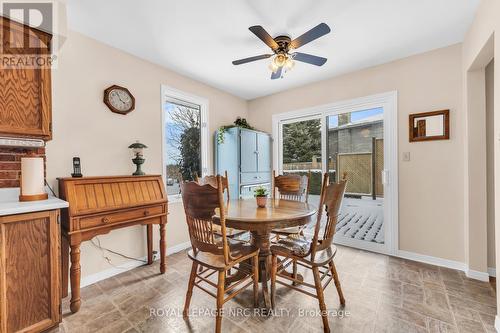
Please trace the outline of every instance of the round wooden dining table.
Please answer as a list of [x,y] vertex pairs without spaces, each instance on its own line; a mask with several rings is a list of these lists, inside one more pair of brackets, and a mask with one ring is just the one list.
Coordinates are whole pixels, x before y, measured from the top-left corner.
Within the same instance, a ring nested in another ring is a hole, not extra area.
[[[271,233],[273,229],[301,226],[310,222],[312,217],[316,212],[316,208],[312,205],[307,203],[280,199],[268,199],[266,207],[262,208],[258,207],[255,199],[241,199],[239,200],[231,200],[227,203],[226,210],[226,226],[234,229],[250,231],[252,244],[260,249],[259,258],[260,281],[262,286],[262,291],[264,303],[266,308],[270,309],[271,305],[268,287],[268,281],[270,277],[269,271],[271,256],[270,248],[271,244]],[[242,270],[239,270],[236,274],[227,278],[228,283],[236,281],[242,278]],[[218,216],[215,216],[216,223]]]

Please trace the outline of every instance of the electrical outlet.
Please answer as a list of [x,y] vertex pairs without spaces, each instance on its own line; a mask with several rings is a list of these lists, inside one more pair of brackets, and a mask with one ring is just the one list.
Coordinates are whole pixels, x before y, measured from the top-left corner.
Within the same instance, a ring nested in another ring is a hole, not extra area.
[[410,161],[410,152],[403,152],[403,161]]
[[158,251],[153,251],[153,261],[156,261],[160,259],[160,255],[159,255]]

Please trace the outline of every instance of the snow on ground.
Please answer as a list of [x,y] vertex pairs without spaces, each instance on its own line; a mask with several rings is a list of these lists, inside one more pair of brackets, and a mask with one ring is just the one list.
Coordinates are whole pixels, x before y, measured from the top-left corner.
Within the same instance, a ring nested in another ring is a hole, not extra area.
[[[362,197],[361,199],[349,198],[344,198],[343,203],[336,228],[336,237],[340,236],[384,244],[384,229],[383,206],[383,199],[372,200],[371,197]],[[317,207],[319,201],[319,196],[315,195],[309,195],[309,202]],[[314,232],[314,223],[312,223],[306,228],[306,233],[311,234]]]

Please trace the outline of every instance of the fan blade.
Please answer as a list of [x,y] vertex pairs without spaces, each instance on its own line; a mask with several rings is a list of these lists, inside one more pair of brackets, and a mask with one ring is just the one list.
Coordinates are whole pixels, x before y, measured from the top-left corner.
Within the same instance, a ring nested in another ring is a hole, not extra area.
[[293,60],[299,61],[318,66],[321,66],[326,63],[327,59],[328,58],[325,58],[309,54],[297,52],[293,53]]
[[276,42],[267,32],[262,26],[256,25],[257,26],[252,26],[248,29],[252,32],[267,45],[272,49],[274,50],[278,48],[279,46]]
[[279,67],[277,71],[272,73],[271,78],[272,80],[281,78],[282,71],[283,67]]
[[320,23],[320,24],[310,30],[302,35],[293,40],[290,45],[293,49],[296,49],[306,44],[327,34],[331,31],[330,27],[328,25],[324,23]]
[[262,54],[264,55],[255,56],[247,58],[236,60],[232,62],[234,66],[235,65],[238,65],[259,60],[266,59],[272,56],[272,54]]

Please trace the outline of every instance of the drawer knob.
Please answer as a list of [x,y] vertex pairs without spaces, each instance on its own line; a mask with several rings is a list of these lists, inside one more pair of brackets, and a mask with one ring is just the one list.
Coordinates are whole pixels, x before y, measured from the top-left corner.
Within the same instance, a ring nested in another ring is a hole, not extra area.
[[147,216],[151,213],[147,210],[144,211],[144,216]]
[[103,217],[102,220],[103,223],[109,223],[110,221],[108,217]]

